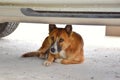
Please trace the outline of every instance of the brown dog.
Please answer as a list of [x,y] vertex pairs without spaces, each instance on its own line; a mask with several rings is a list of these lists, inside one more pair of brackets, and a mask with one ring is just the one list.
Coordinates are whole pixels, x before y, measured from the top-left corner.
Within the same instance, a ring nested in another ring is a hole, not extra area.
[[72,31],[72,26],[70,25],[66,25],[66,27],[64,28],[57,28],[56,25],[52,24],[49,24],[49,36],[47,37],[46,38],[43,43],[42,46],[38,51],[32,52],[27,53],[22,55],[22,57],[28,57],[37,56],[41,58],[46,58],[44,57],[48,54],[47,60],[44,63],[44,65],[48,66],[49,65],[54,61],[57,62],[64,64],[75,64],[82,63],[84,60],[84,52],[83,47],[84,43],[82,37],[78,34]]

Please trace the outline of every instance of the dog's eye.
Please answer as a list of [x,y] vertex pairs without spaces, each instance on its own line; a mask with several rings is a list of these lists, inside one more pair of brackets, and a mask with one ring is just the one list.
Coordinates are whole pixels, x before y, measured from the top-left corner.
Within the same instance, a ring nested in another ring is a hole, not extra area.
[[51,40],[54,41],[54,37],[51,37]]
[[62,38],[60,38],[59,42],[63,42],[65,40]]

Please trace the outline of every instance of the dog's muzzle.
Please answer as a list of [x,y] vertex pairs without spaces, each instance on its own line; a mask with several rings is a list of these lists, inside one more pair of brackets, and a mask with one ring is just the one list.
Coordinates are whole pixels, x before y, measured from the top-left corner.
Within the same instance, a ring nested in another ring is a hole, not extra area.
[[52,54],[58,54],[61,50],[61,46],[59,46],[57,41],[51,46],[50,51]]

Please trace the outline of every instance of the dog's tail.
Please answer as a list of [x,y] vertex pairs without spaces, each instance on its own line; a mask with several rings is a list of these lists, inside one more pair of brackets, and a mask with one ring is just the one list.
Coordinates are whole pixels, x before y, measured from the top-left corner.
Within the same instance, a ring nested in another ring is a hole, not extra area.
[[22,55],[22,57],[39,57],[39,53],[41,52],[38,51],[34,51],[36,52],[29,52]]

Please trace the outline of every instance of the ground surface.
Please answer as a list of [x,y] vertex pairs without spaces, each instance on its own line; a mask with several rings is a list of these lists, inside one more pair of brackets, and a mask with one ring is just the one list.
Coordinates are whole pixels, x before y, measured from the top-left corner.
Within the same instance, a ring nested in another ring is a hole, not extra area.
[[36,50],[41,46],[42,42],[44,39],[48,34],[48,25],[32,24],[27,24],[23,23],[19,25],[19,27],[14,33],[7,37],[0,40],[0,80],[120,80],[120,38],[118,37],[104,37],[104,30],[105,30],[104,26],[97,26],[99,27],[91,26],[79,26],[78,28],[78,25],[73,27],[74,30],[82,35],[84,39],[85,45],[84,50],[85,48],[85,62],[81,64],[73,65],[64,65],[56,63],[53,63],[51,66],[47,67],[46,67],[42,65],[44,61],[44,60],[36,58],[21,58],[21,56],[23,53]]

